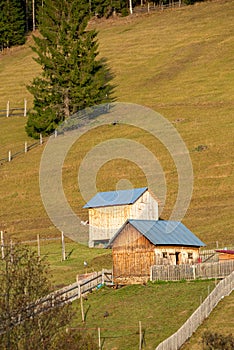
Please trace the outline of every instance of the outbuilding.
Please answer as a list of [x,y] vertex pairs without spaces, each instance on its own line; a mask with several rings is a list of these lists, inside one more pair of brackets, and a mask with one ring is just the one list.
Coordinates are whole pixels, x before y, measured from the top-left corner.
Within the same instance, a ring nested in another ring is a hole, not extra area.
[[127,219],[135,219],[158,220],[158,201],[146,187],[142,188],[137,188],[126,190],[121,190],[97,193],[84,207],[88,209],[89,213],[89,247],[97,247],[106,246],[114,235]]
[[113,262],[113,272],[114,282],[121,284],[141,283],[148,280],[150,276],[150,267],[153,265],[168,265],[193,264],[199,260],[199,248],[206,245],[198,238],[186,227],[181,222],[158,220],[132,220],[127,220],[110,241],[108,247],[112,248]]
[[221,250],[216,250],[217,254],[218,253],[220,263],[221,262],[230,260],[234,260],[234,250],[224,249],[219,249]]

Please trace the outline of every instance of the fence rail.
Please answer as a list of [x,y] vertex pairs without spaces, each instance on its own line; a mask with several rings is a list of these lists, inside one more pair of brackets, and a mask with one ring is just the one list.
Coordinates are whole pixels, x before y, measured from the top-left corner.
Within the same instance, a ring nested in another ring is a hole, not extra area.
[[0,112],[0,117],[22,116],[25,117],[27,116],[27,101],[28,100],[24,99],[24,107],[21,108],[17,107],[10,107],[10,101],[7,101],[6,108],[7,109],[1,109]]
[[184,279],[189,280],[198,279],[219,278],[223,278],[229,275],[234,269],[234,260],[222,262],[202,263],[191,265],[157,265],[151,266],[150,279],[152,281],[160,280],[171,281],[176,281]]
[[[12,317],[11,322],[12,327],[13,327],[23,322],[34,315],[40,314],[49,310],[55,307],[60,306],[73,301],[79,298],[84,294],[88,292],[105,284],[110,286],[112,283],[112,270],[103,269],[101,272],[94,272],[88,277],[81,280],[77,279],[77,282],[74,283],[56,291],[30,304],[25,306],[19,314],[16,314]],[[0,325],[0,334],[5,333],[5,329],[4,325]]]
[[209,315],[223,297],[227,296],[233,291],[234,287],[234,271],[228,276],[219,282],[217,286],[214,289],[203,302],[188,319],[182,326],[178,331],[158,345],[155,350],[178,350],[192,335],[196,330]]

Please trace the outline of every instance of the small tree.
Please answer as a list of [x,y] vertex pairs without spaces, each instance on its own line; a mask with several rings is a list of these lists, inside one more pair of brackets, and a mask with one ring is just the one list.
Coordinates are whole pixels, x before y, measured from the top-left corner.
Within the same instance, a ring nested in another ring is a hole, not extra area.
[[85,0],[44,0],[44,4],[39,15],[39,24],[40,36],[34,36],[35,45],[33,48],[37,55],[35,59],[42,67],[42,75],[34,79],[28,90],[34,95],[34,105],[33,109],[29,114],[26,130],[29,135],[36,138],[41,133],[46,136],[51,133],[61,121],[78,111],[90,106],[111,101],[112,88],[109,84],[111,76],[103,59],[97,59],[98,51],[97,53],[98,46],[96,38],[97,34],[95,30],[87,30],[87,26],[90,14],[89,11],[89,2]]
[[[65,327],[69,324],[73,316],[70,305],[61,306],[61,298],[56,298],[56,301],[49,297],[45,308],[38,305],[38,300],[48,295],[51,291],[51,284],[48,279],[48,267],[46,263],[38,258],[35,253],[25,247],[7,245],[4,250],[4,259],[0,261],[0,349],[9,350],[25,350],[30,349],[39,350],[44,349],[48,350],[56,349],[56,344],[63,343],[65,338],[72,344],[73,340],[65,331]],[[79,334],[79,336],[85,345],[91,340]],[[72,349],[80,349],[77,344],[77,347]]]

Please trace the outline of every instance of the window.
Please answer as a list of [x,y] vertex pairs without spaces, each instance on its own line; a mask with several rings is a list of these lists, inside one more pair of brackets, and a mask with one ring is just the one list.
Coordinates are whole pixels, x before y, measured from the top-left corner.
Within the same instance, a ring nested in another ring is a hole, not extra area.
[[163,252],[163,254],[162,252],[163,258],[167,258],[167,252]]
[[188,259],[193,259],[193,253],[188,253]]

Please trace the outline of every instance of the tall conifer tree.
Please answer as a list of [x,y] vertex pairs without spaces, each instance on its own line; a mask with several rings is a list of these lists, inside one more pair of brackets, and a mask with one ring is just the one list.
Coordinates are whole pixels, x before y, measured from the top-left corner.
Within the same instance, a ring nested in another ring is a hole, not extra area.
[[0,49],[8,48],[17,45],[21,45],[25,43],[25,21],[24,14],[21,1],[17,0],[0,0]]
[[39,16],[39,26],[40,36],[34,36],[35,44],[33,48],[37,55],[35,59],[42,67],[42,72],[41,76],[34,79],[28,89],[34,96],[34,107],[29,116],[26,128],[27,133],[33,137],[37,137],[40,133],[47,135],[51,133],[61,121],[78,111],[86,107],[102,103],[109,102],[111,98],[112,87],[109,83],[111,78],[109,71],[104,61],[97,58],[98,53],[97,34],[95,30],[87,30],[87,26],[89,18],[89,2],[85,0],[45,0]]

